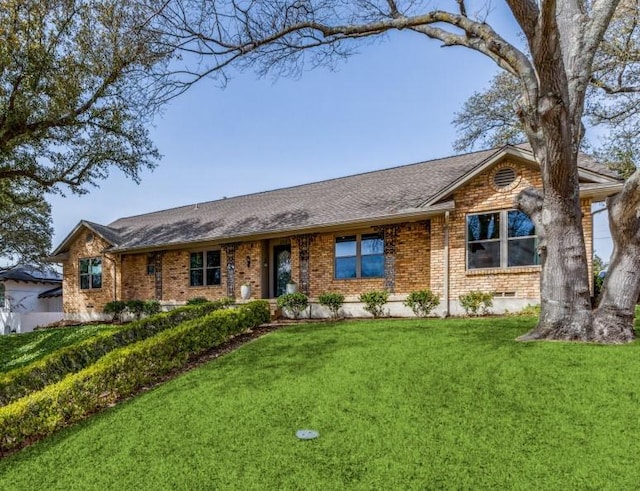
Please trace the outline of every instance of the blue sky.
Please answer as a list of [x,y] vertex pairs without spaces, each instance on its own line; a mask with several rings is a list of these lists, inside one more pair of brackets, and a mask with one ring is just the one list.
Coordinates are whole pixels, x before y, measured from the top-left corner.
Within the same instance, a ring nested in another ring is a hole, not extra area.
[[[54,226],[53,246],[57,246],[81,219],[107,224],[118,218],[195,203],[342,176],[452,155],[456,132],[450,121],[472,93],[483,88],[497,71],[496,65],[481,55],[459,47],[440,48],[439,43],[409,31],[391,34],[387,40],[361,46],[359,53],[340,63],[334,71],[323,68],[306,72],[298,79],[259,78],[252,72],[236,73],[225,89],[221,89],[212,81],[204,81],[170,103],[156,120],[150,134],[163,156],[154,172],[143,172],[141,185],[137,185],[116,171],[86,196],[51,197]],[[610,252],[609,240],[596,240],[596,252],[607,260]],[[597,224],[596,237],[609,236],[608,230]],[[497,23],[509,27],[509,17],[496,15]],[[606,218],[600,213],[598,220],[602,223]]]

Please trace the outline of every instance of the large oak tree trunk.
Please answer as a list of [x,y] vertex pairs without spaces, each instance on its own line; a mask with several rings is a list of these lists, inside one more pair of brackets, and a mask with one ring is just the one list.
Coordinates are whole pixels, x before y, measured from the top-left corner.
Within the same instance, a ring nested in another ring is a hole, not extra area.
[[640,292],[640,223],[639,212],[640,198],[639,194],[640,170],[636,172],[627,182],[621,193],[607,200],[610,228],[614,245],[614,249],[598,306],[594,313],[594,327],[593,340],[605,343],[623,343],[633,340],[635,336],[634,329],[635,308]]
[[[558,159],[551,164],[543,159],[542,165],[556,168],[546,174],[556,174],[555,181],[545,183],[545,193],[531,188],[518,197],[517,205],[531,217],[535,224],[539,241],[538,245],[541,261],[541,314],[536,328],[519,339],[530,340],[542,339],[588,341],[592,335],[592,316],[588,272],[579,197],[576,193],[562,194],[562,187],[573,179],[577,180],[577,165],[573,176],[571,170],[571,163],[563,165]],[[562,155],[551,155],[547,147],[547,158],[562,159]]]

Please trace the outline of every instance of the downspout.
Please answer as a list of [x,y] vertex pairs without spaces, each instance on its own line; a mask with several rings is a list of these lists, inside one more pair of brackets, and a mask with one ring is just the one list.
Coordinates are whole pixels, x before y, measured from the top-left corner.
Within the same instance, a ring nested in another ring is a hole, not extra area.
[[444,309],[443,316],[447,318],[450,314],[449,282],[449,215],[450,215],[449,211],[445,211],[444,226],[444,243],[443,266],[443,297]]

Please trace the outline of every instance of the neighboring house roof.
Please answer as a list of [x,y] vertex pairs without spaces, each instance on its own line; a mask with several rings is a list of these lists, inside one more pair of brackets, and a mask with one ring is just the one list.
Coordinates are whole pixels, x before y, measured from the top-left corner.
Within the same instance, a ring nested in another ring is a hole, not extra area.
[[[446,200],[454,190],[485,169],[507,156],[536,165],[531,152],[524,146],[510,146],[481,151],[297,186],[180,207],[116,220],[107,226],[81,221],[53,253],[54,256],[65,252],[77,231],[85,225],[110,243],[114,252],[210,241],[231,241],[247,237],[288,232],[301,232],[338,225],[381,223],[385,220],[434,215],[453,208],[453,203]],[[616,174],[587,156],[582,156],[579,163],[582,179],[588,182],[616,184],[621,180]]]
[[46,298],[61,297],[63,293],[63,289],[61,285],[57,287],[53,288],[40,293],[37,298]]
[[8,280],[37,283],[62,283],[62,275],[58,272],[51,270],[48,271],[28,266],[16,266],[16,267],[0,272],[0,281],[6,281]]

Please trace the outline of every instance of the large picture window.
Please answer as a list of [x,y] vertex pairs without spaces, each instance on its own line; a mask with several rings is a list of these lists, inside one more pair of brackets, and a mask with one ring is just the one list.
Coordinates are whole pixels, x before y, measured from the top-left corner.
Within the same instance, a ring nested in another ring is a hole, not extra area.
[[98,257],[92,258],[79,259],[80,281],[80,289],[98,289],[102,287],[102,259]]
[[378,233],[370,233],[335,237],[335,279],[362,278],[378,278],[384,276],[384,242]]
[[537,238],[534,224],[526,214],[518,210],[504,210],[504,211],[467,215],[467,269],[500,268],[539,265],[539,259],[537,251]]
[[221,284],[221,255],[219,250],[191,253],[190,258],[190,286],[209,286]]

